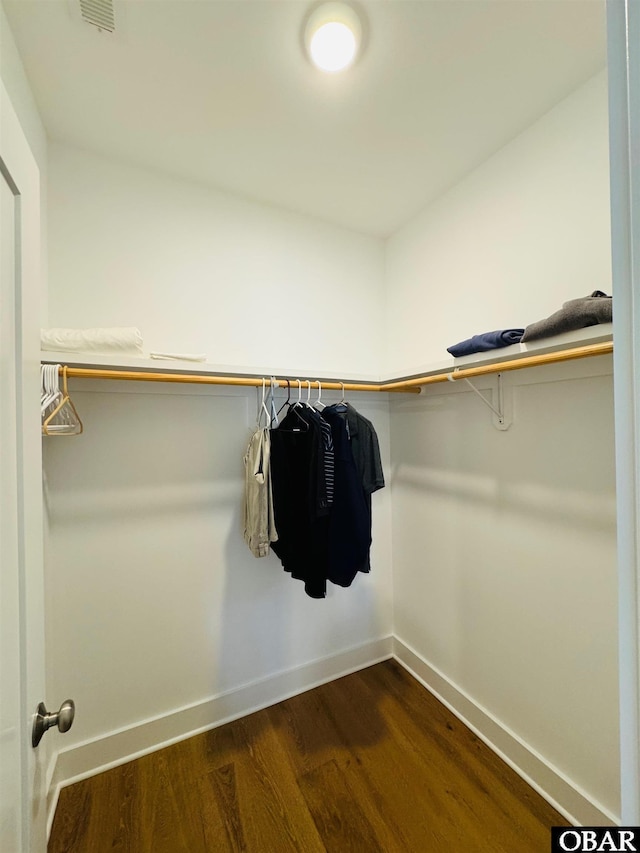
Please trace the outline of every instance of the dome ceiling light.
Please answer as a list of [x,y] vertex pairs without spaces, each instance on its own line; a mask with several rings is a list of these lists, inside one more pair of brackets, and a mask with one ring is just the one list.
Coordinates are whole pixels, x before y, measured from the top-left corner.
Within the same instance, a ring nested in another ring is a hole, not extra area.
[[321,70],[331,74],[341,71],[352,65],[357,57],[361,42],[362,28],[360,20],[354,9],[342,2],[327,2],[314,9],[306,24],[304,35],[305,46],[312,63]]

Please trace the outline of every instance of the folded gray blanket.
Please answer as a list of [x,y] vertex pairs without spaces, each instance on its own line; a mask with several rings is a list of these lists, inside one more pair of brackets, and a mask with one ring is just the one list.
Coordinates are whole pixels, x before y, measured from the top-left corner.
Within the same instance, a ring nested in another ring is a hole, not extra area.
[[612,298],[601,291],[596,290],[590,296],[571,300],[564,303],[562,308],[547,318],[526,326],[522,339],[522,343],[557,335],[574,330],[603,323],[612,322]]

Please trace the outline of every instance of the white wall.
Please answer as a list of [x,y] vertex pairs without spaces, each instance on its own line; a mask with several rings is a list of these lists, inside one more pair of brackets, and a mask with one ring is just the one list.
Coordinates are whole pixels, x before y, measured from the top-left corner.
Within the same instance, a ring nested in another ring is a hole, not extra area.
[[13,105],[28,143],[40,170],[41,252],[41,323],[46,325],[47,319],[47,172],[47,162],[48,142],[46,132],[42,122],[3,7],[0,2],[0,75]]
[[[394,635],[424,663],[424,672],[465,708],[475,707],[479,719],[496,719],[507,743],[512,734],[527,746],[531,767],[539,758],[553,770],[557,784],[566,779],[587,798],[572,813],[582,820],[592,804],[606,815],[619,814],[615,488],[611,359],[504,374],[516,419],[508,432],[497,432],[483,403],[463,383],[428,386],[419,399],[392,401]],[[564,300],[601,288],[610,293],[606,87],[603,75],[589,82],[391,239],[387,258],[389,317],[389,370],[410,371],[429,360],[442,360],[447,345],[481,331],[525,324],[556,311]],[[487,394],[495,394],[495,378],[476,382]]]
[[[619,781],[617,665],[617,597],[615,551],[615,488],[611,362],[599,369],[591,363],[510,373],[506,380],[513,389],[515,421],[507,433],[493,428],[490,413],[472,392],[459,387],[431,386],[419,400],[395,401],[392,419],[394,583],[394,633],[463,693],[497,719],[607,811],[618,815]],[[477,384],[489,388],[494,379]]]
[[[72,440],[45,439],[46,503],[50,527],[50,649],[52,673],[57,690],[76,699],[78,718],[65,740],[64,749],[247,685],[391,634],[390,489],[373,495],[375,522],[372,574],[359,576],[349,590],[330,586],[326,600],[312,600],[305,595],[303,585],[286,574],[275,556],[256,560],[242,541],[242,458],[255,416],[255,389],[167,387],[118,386],[76,381],[72,397],[84,423],[84,435]],[[376,423],[387,471],[389,467],[389,419],[386,399],[358,398],[358,408]]]
[[207,353],[210,362],[234,365],[254,365],[268,372],[282,365],[307,373],[379,375],[381,361],[383,270],[383,242],[292,213],[256,203],[55,144],[50,149],[50,326],[139,326],[148,350]]
[[[256,390],[91,384],[75,381],[72,395],[86,429],[79,439],[45,439],[46,505],[50,528],[49,601],[51,671],[55,690],[76,699],[78,717],[64,744],[65,753],[81,744],[180,710],[300,668],[299,687],[305,686],[309,665],[327,658],[321,677],[336,675],[345,653],[391,635],[390,489],[374,495],[373,571],[345,590],[330,586],[327,600],[307,599],[302,584],[289,578],[274,555],[257,561],[241,539],[243,455],[256,414]],[[324,372],[378,374],[382,317],[383,245],[372,238],[52,144],[50,166],[51,272],[51,326],[139,325],[147,348],[208,353],[210,360],[241,366],[286,364],[304,374],[310,364]],[[376,423],[386,469],[389,465],[389,416],[386,395],[358,396],[357,407]]]
[[19,54],[3,7],[0,2],[0,73],[35,159],[41,169],[46,165],[47,153],[47,137]]
[[607,106],[606,75],[598,74],[389,239],[386,258],[388,315],[386,368],[389,373],[411,373],[428,363],[448,358],[446,347],[478,333],[496,329],[524,327],[555,312],[565,300],[587,295],[597,288],[611,294]]

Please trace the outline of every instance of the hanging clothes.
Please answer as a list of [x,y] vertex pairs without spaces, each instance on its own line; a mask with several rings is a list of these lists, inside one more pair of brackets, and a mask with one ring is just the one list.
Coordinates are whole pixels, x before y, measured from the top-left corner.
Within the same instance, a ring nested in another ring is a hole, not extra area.
[[255,557],[264,557],[269,554],[270,546],[278,538],[274,515],[271,477],[270,470],[270,428],[262,427],[257,429],[251,437],[244,459],[245,473],[245,495],[243,519],[244,523],[244,539]]
[[356,466],[349,436],[346,415],[330,406],[323,410],[322,417],[330,424],[333,438],[335,461],[335,478],[334,499],[330,515],[329,528],[327,579],[335,584],[345,587],[350,586],[357,573],[366,566],[371,542],[371,526],[361,479]]
[[[385,482],[380,453],[378,436],[372,423],[347,402],[338,405],[346,409],[347,424],[351,448],[366,502],[369,534],[371,538],[372,522],[372,494],[385,487]],[[370,572],[370,559],[368,554],[365,566],[359,570],[365,572]]]
[[275,521],[279,539],[270,546],[292,577],[303,581],[307,595],[316,598],[325,598],[327,581],[343,587],[349,587],[359,572],[369,572],[372,521],[371,493],[385,486],[377,436],[372,424],[351,406],[343,403],[326,407],[320,412],[299,401],[292,405],[280,425],[271,429],[271,466]]
[[[263,394],[255,431],[252,435],[244,457],[245,481],[243,512],[243,525],[244,539],[255,557],[266,557],[269,553],[270,545],[278,539],[277,529],[275,523],[271,471],[271,439],[270,424],[273,416],[266,407],[265,398],[265,383],[263,383]],[[261,420],[264,413],[267,417],[266,425],[261,427]]]
[[295,578],[304,581],[306,594],[314,598],[324,598],[326,594],[329,507],[325,471],[325,443],[319,414],[308,407],[295,403],[280,424],[271,430],[271,460],[275,521],[279,534],[278,541],[272,544],[272,549],[282,562],[283,568]]

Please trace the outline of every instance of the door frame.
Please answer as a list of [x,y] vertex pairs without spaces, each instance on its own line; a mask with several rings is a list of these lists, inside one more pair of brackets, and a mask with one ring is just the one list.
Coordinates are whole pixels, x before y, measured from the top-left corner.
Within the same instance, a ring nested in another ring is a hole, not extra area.
[[0,149],[2,160],[19,196],[16,208],[19,243],[19,261],[17,267],[15,302],[16,320],[16,405],[18,504],[19,623],[21,687],[20,696],[21,720],[20,744],[22,811],[22,841],[24,853],[39,853],[46,850],[46,786],[48,749],[32,750],[31,731],[36,704],[44,698],[45,684],[44,651],[44,610],[42,458],[39,400],[40,374],[40,176],[38,167],[5,87],[0,79]]
[[618,569],[619,679],[620,700],[621,824],[640,825],[640,657],[639,649],[640,581],[640,231],[640,23],[640,5],[637,0],[607,0],[612,266],[615,297],[614,326],[614,377],[616,468]]

